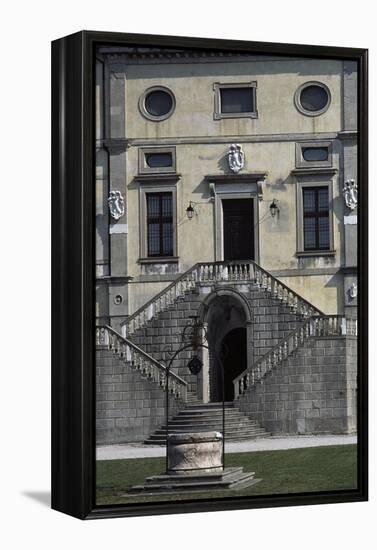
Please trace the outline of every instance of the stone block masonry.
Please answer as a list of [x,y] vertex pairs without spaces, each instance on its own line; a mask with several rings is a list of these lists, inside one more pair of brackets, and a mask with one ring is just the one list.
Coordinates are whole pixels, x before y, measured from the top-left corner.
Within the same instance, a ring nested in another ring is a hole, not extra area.
[[[154,431],[161,425],[165,423],[165,392],[161,387],[141,376],[140,372],[133,370],[130,364],[122,360],[111,351],[104,349],[97,349],[96,356],[96,440],[97,444],[105,444],[144,441],[150,433]],[[178,412],[180,403],[171,395],[169,402],[169,410],[172,417]]]
[[305,434],[338,433],[346,434],[355,433],[357,425],[356,410],[357,386],[357,338],[352,336],[345,337],[313,337],[308,340],[260,383],[252,387],[238,399],[237,404],[241,410],[259,422],[266,430],[275,434]]

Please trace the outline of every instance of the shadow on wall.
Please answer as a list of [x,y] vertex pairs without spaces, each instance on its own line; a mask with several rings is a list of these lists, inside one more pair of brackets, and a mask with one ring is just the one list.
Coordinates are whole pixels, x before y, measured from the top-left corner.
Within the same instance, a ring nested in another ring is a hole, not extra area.
[[325,285],[326,288],[336,288],[337,292],[337,296],[338,312],[334,312],[334,314],[342,312],[344,308],[344,289],[343,280],[342,276],[336,274],[332,276],[331,276],[327,283]]

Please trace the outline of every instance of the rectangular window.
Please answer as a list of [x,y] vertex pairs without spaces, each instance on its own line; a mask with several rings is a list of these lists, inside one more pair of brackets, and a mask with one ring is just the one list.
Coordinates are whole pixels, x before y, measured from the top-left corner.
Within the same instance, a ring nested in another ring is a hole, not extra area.
[[240,83],[214,83],[215,100],[214,119],[217,120],[225,118],[257,118],[258,116],[256,105],[256,91],[257,85],[256,80],[252,82]]
[[245,113],[254,111],[253,98],[253,88],[224,88],[220,89],[221,107],[221,113]]
[[147,201],[147,239],[148,257],[173,256],[173,220],[172,193],[147,193],[146,197]]
[[141,147],[138,152],[139,156],[138,162],[139,166],[139,174],[161,174],[176,173],[176,148],[173,146],[166,147],[155,146],[151,147]]
[[330,246],[329,210],[329,198],[328,187],[309,187],[303,188],[303,222],[304,244],[304,251],[321,250],[329,250]]
[[319,168],[328,168],[332,166],[332,141],[324,141],[303,142],[296,142],[296,168],[308,168],[310,169],[314,167]]

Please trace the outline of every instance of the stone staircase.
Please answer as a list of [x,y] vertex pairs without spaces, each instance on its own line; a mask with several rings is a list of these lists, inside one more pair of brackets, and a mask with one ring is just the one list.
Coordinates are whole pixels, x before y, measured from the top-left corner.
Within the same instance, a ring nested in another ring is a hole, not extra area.
[[[222,403],[196,403],[194,404],[189,404],[175,416],[169,420],[169,434],[193,432],[223,431],[222,418]],[[268,437],[270,434],[256,422],[240,411],[238,407],[232,402],[224,403],[225,415],[225,437],[226,441],[238,441],[264,437]],[[148,437],[144,444],[157,445],[166,445],[166,423]]]
[[[231,288],[238,296],[242,295],[244,300],[253,316],[253,352],[255,358],[262,355],[273,347],[310,316],[322,314],[317,308],[298,295],[254,262],[223,262],[199,263],[194,266],[127,318],[122,325],[122,334],[158,361],[163,362],[166,354],[165,350],[169,345],[174,352],[178,349],[181,335],[192,316],[200,316],[207,296]],[[188,349],[175,358],[172,371],[186,381],[188,394],[197,394],[197,377],[189,373],[186,366],[191,354]]]
[[[357,338],[357,322],[338,316],[325,315],[254,262],[217,262],[196,264],[123,322],[122,336],[110,327],[96,327],[97,358],[97,441],[105,443],[144,441],[148,444],[165,444],[165,415],[166,375],[164,351],[168,343],[174,353],[181,345],[179,338],[191,317],[199,314],[207,295],[220,293],[222,288],[233,288],[248,304],[253,316],[253,363],[233,380],[235,401],[226,405],[226,440],[237,440],[269,436],[262,426],[275,433],[274,426],[285,425],[280,420],[287,415],[283,401],[278,395],[276,377],[284,366],[302,349],[302,361],[291,374],[298,377],[313,376],[302,391],[307,392],[300,406],[308,407],[308,401],[313,399],[317,364],[305,366],[309,339],[322,340],[323,350],[332,347],[321,361],[325,382],[327,365],[326,356],[331,355],[342,338]],[[187,350],[176,358],[169,379],[170,408],[169,432],[222,430],[222,412],[220,403],[202,404],[198,398],[197,376],[188,372],[187,364],[192,352]],[[349,377],[347,364],[343,375],[338,375],[339,370],[331,374],[342,393]],[[319,406],[325,410],[334,393],[331,382],[324,385],[324,397]],[[288,393],[294,390],[293,379],[287,378]],[[316,409],[305,416],[323,414]],[[343,363],[348,360],[348,353],[343,355]],[[301,412],[290,415],[299,418]],[[357,386],[351,379],[352,389]],[[277,402],[273,406],[269,400]],[[347,346],[354,345],[348,341]]]

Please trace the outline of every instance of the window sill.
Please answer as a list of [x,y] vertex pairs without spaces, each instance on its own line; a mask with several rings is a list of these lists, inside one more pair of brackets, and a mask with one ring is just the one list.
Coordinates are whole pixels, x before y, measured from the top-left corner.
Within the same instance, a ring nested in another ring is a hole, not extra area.
[[317,250],[313,251],[300,251],[296,252],[296,256],[299,257],[308,257],[329,256],[335,256],[336,252],[335,250]]
[[144,264],[173,263],[178,263],[179,259],[179,257],[174,257],[170,256],[168,257],[157,257],[139,258],[138,261],[139,264]]
[[252,112],[241,112],[227,113],[215,112],[214,115],[214,120],[229,119],[248,118],[253,119],[257,119],[258,117],[258,113],[259,112],[256,111]]

